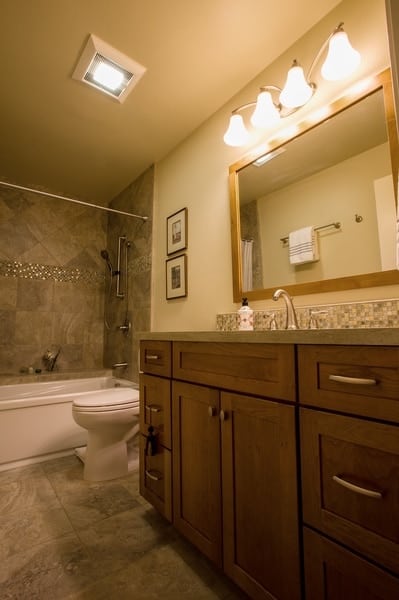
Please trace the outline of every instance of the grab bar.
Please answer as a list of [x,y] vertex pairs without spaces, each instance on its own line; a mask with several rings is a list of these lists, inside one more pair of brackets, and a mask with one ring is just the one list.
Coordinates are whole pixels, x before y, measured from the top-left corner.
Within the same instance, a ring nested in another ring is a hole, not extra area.
[[116,363],[112,365],[112,368],[121,368],[129,366],[127,362],[122,362],[120,363]]

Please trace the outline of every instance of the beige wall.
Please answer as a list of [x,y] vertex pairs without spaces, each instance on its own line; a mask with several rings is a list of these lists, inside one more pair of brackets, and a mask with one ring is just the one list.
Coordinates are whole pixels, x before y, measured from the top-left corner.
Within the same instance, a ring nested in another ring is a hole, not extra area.
[[[390,172],[390,160],[388,144],[383,144],[344,161],[334,166],[268,195],[258,200],[259,227],[262,234],[263,280],[265,288],[324,279],[331,279],[381,270],[381,262],[374,189],[374,181]],[[341,230],[329,229],[318,232],[320,261],[299,266],[292,266],[289,262],[288,246],[281,243],[280,238],[286,236],[291,231],[310,225],[318,226],[335,222],[341,222]],[[355,218],[356,213],[362,217],[362,222],[357,222]],[[394,224],[392,220],[391,238],[395,234]]]
[[[236,149],[225,146],[222,140],[231,110],[241,104],[256,98],[258,86],[268,84],[283,85],[286,73],[294,57],[299,60],[306,71],[323,41],[340,21],[344,21],[346,29],[354,46],[361,52],[363,60],[355,78],[359,79],[378,72],[389,65],[389,59],[384,0],[345,0],[250,84],[199,128],[166,158],[156,166],[156,182],[154,214],[153,280],[152,295],[152,330],[201,330],[214,329],[216,313],[234,311],[238,306],[232,302],[232,283],[229,197],[228,192],[228,166],[240,158],[249,148]],[[166,217],[183,207],[188,207],[188,297],[171,301],[165,300]],[[297,305],[313,303],[394,297],[399,295],[399,286],[296,298]],[[317,70],[314,79],[320,85],[316,95],[309,104],[284,122],[284,127],[302,119],[322,105],[342,95],[352,81],[336,83],[321,82]],[[269,301],[254,303],[254,308],[266,307]],[[260,142],[260,138],[253,143],[254,148]]]

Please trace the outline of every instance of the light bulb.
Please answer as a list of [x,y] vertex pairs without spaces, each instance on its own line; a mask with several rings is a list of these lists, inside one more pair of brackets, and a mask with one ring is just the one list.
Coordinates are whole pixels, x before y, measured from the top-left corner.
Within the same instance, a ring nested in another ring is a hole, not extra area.
[[244,145],[249,142],[249,134],[245,126],[241,115],[237,114],[233,114],[230,119],[229,126],[224,136],[224,141],[227,145],[236,147]]
[[328,53],[325,61],[321,69],[321,73],[324,79],[331,81],[336,81],[347,77],[356,69],[360,62],[360,53],[353,48],[350,43],[347,34],[341,28],[330,38]]
[[280,95],[280,101],[283,106],[287,108],[297,108],[302,106],[307,103],[312,96],[314,91],[311,85],[306,81],[302,67],[295,60],[287,75],[287,79],[284,87]]
[[120,87],[124,79],[123,73],[119,70],[108,64],[101,62],[96,68],[93,73],[93,80],[108,89],[113,91]]
[[264,128],[272,127],[274,125],[280,120],[280,114],[273,102],[270,92],[262,90],[257,99],[256,107],[251,117],[251,122],[255,127]]

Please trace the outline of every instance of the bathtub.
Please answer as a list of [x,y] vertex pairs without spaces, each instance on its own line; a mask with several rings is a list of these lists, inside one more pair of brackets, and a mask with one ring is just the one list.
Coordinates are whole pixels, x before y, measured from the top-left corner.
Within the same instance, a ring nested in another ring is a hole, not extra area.
[[110,376],[97,377],[5,385],[0,385],[0,471],[6,469],[41,461],[52,457],[66,455],[72,453],[74,448],[85,445],[87,432],[76,424],[72,416],[72,403],[75,397],[87,394],[91,395],[98,390],[110,389],[121,386],[138,388],[137,384]]

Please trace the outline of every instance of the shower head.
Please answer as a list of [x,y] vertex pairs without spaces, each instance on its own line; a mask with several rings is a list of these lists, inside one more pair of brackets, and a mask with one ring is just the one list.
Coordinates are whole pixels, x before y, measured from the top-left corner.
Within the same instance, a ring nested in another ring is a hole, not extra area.
[[110,260],[108,251],[106,249],[102,249],[100,253],[101,256],[106,262],[111,274],[113,274],[114,273],[112,264]]

